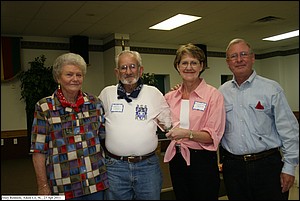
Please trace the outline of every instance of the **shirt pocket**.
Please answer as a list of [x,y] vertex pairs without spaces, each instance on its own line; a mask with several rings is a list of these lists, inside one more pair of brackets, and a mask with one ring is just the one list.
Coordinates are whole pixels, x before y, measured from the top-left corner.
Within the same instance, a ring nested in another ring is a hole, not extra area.
[[258,109],[256,108],[256,104],[249,104],[249,121],[251,121],[250,127],[250,131],[253,133],[262,135],[269,134],[271,131],[273,119],[272,116],[271,108],[266,106],[264,106],[264,109]]

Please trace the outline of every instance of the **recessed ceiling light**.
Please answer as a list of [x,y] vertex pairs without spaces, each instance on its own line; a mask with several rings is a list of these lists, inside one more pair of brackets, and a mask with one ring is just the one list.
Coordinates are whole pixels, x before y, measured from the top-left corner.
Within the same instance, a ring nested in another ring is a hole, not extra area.
[[189,23],[194,21],[200,19],[201,17],[194,16],[182,14],[178,14],[174,16],[153,26],[149,27],[149,29],[166,30],[171,30]]
[[294,31],[278,35],[262,39],[262,40],[273,41],[277,41],[285,39],[294,37],[299,36],[299,30],[295,30],[297,31]]

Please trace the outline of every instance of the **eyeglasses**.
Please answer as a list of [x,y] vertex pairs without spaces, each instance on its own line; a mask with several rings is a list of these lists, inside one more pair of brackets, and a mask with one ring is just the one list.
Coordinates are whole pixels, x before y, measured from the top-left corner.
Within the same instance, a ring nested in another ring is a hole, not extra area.
[[232,61],[234,61],[238,60],[238,56],[240,56],[241,59],[247,59],[251,53],[247,52],[242,52],[238,53],[240,54],[236,53],[229,55],[228,59]]
[[128,68],[132,71],[135,71],[137,69],[137,65],[135,64],[130,64],[129,66],[125,65],[120,66],[119,68],[120,72],[126,72]]
[[189,64],[192,68],[194,68],[198,67],[200,63],[196,61],[190,61],[192,62],[184,61],[179,63],[179,67],[184,69],[188,67]]

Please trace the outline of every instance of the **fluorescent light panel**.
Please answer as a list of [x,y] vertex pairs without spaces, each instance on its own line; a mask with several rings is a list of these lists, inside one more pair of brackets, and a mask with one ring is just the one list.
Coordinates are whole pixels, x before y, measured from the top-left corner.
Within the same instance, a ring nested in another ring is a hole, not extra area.
[[294,31],[278,35],[262,39],[262,40],[273,41],[277,41],[285,39],[294,37],[299,36],[299,30],[295,30],[297,31]]
[[171,30],[189,23],[194,21],[200,19],[201,17],[194,16],[182,14],[178,14],[174,16],[153,26],[149,27],[149,29],[166,30]]

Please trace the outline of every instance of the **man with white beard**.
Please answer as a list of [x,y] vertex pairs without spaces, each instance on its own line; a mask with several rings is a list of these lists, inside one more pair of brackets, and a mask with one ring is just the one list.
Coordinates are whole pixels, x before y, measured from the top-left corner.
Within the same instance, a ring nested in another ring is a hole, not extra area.
[[158,138],[156,131],[158,125],[164,129],[170,129],[171,125],[171,119],[169,107],[162,93],[155,87],[144,84],[141,78],[144,70],[141,57],[139,53],[135,51],[123,50],[116,58],[116,64],[115,73],[119,81],[117,85],[105,87],[100,93],[99,98],[103,103],[105,114],[105,128],[106,132],[105,136],[106,158],[107,170],[110,187],[107,193],[107,200],[160,200],[160,195],[162,184],[162,175],[158,156],[154,153],[158,144]]

